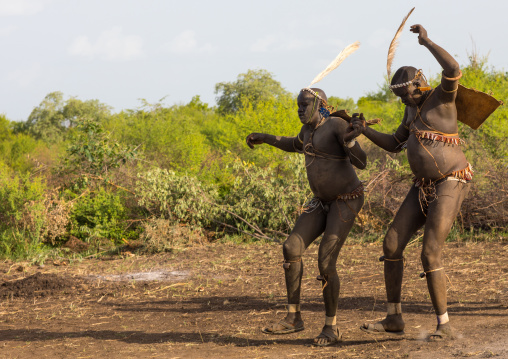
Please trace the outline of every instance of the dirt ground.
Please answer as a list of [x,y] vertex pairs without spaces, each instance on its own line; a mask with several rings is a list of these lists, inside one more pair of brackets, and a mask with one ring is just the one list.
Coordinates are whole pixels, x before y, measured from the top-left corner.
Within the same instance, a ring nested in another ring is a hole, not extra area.
[[337,265],[342,284],[337,321],[345,339],[340,345],[323,348],[312,347],[312,338],[318,334],[324,322],[324,309],[317,274],[317,245],[312,245],[305,254],[302,307],[306,330],[285,336],[267,336],[260,331],[262,327],[284,316],[286,303],[283,276],[281,246],[274,244],[251,245],[217,244],[193,247],[178,253],[169,253],[152,256],[140,256],[127,253],[122,257],[91,259],[73,262],[48,262],[41,267],[20,263],[0,263],[0,358],[324,358],[508,358],[508,241],[491,243],[446,243],[445,260],[448,278],[449,310],[452,323],[459,335],[459,339],[442,342],[425,341],[426,334],[434,330],[436,323],[424,279],[420,279],[420,243],[412,243],[406,251],[405,275],[403,291],[403,310],[406,323],[406,335],[402,337],[366,334],[358,329],[361,323],[383,319],[385,311],[385,296],[382,267],[378,259],[381,253],[381,244],[345,244]]

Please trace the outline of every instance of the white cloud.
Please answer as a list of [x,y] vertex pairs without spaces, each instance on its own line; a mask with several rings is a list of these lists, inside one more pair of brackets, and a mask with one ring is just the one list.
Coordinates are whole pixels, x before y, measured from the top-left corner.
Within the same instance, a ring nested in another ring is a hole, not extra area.
[[178,35],[171,41],[163,45],[162,48],[176,54],[202,53],[209,52],[213,51],[213,47],[209,42],[201,46],[197,41],[195,32],[191,30],[186,30]]
[[22,88],[27,88],[33,85],[35,81],[42,73],[40,64],[34,63],[27,67],[23,68],[19,68],[15,70],[9,72],[7,76],[7,81],[13,83],[15,87]]
[[132,35],[124,35],[121,27],[115,27],[101,33],[94,43],[86,36],[80,36],[74,39],[68,49],[68,53],[71,55],[86,57],[93,59],[97,57],[110,61],[122,60],[120,61],[130,60],[142,56],[142,40],[140,36]]
[[47,3],[47,1],[37,0],[0,0],[0,16],[30,15],[36,14],[42,10]]

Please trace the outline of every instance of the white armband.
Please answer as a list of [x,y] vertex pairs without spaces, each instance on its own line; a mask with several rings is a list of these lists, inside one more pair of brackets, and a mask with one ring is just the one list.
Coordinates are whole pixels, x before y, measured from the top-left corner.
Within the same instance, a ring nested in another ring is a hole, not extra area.
[[355,146],[356,142],[356,140],[354,139],[348,142],[345,142],[344,144],[347,148],[351,148]]

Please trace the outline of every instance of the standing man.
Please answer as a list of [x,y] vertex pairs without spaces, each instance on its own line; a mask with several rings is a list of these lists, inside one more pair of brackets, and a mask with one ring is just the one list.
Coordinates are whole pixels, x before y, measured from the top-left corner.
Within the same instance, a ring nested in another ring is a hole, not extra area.
[[[340,286],[340,282],[336,267],[337,258],[356,217],[364,202],[363,187],[352,166],[362,169],[366,166],[366,155],[354,138],[361,134],[361,129],[353,129],[345,119],[331,116],[327,108],[327,97],[322,90],[315,88],[303,88],[298,97],[298,115],[303,125],[297,137],[284,137],[258,133],[253,133],[247,136],[246,141],[251,148],[259,144],[266,143],[287,152],[304,153],[309,185],[315,197],[305,204],[303,213],[299,217],[290,235],[283,245],[284,265],[288,304],[288,312],[285,318],[262,330],[267,334],[285,334],[300,331],[304,329],[300,308],[300,295],[303,266],[302,256],[307,247],[319,236],[323,234],[319,248],[318,261],[319,273],[318,280],[322,281],[323,296],[326,310],[325,324],[321,332],[314,340],[314,345],[325,346],[340,342],[341,336],[336,321],[336,315]],[[343,139],[348,132],[348,141]]]
[[462,74],[458,64],[450,54],[429,39],[426,30],[420,25],[412,25],[411,32],[418,34],[418,42],[427,48],[443,68],[441,84],[434,89],[429,87],[421,71],[409,66],[398,69],[392,79],[390,88],[406,106],[402,122],[395,133],[391,135],[380,133],[366,126],[362,115],[355,114],[351,124],[354,129],[361,129],[364,135],[381,148],[391,152],[398,152],[406,147],[409,164],[414,175],[414,183],[396,215],[384,239],[383,245],[384,273],[388,304],[386,318],[378,323],[364,324],[361,329],[370,333],[382,333],[403,334],[404,326],[401,309],[401,289],[403,274],[403,252],[412,235],[425,224],[421,259],[429,292],[437,318],[437,329],[428,339],[453,338],[453,332],[449,322],[447,310],[447,299],[445,270],[442,261],[442,250],[447,236],[468,192],[473,171],[461,148],[462,140],[458,137],[457,110],[455,104],[459,80]]

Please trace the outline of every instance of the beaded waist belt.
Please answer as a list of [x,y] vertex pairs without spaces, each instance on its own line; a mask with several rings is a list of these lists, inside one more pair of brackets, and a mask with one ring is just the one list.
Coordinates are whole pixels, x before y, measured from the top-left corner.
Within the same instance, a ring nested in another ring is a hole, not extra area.
[[363,183],[359,183],[361,184],[355,189],[351,192],[346,194],[342,194],[338,196],[336,200],[350,200],[355,199],[363,195],[364,189]]
[[308,201],[303,205],[303,212],[309,213],[313,211],[317,208],[320,207],[324,208],[333,202],[339,200],[347,201],[348,200],[352,200],[358,198],[363,195],[364,189],[363,183],[359,183],[361,184],[351,192],[344,194],[338,195],[336,199],[331,201],[322,201],[319,197],[314,197]]
[[459,138],[447,136],[446,135],[438,134],[433,132],[416,130],[412,130],[411,132],[415,134],[415,136],[421,139],[427,139],[432,141],[436,141],[443,142],[449,144],[460,145],[465,143],[465,141]]
[[468,163],[466,168],[462,169],[463,170],[454,171],[436,180],[431,180],[427,181],[424,179],[419,179],[415,177],[413,181],[416,187],[423,187],[431,185],[444,180],[456,180],[462,182],[468,182],[472,180],[474,171],[470,163]]

